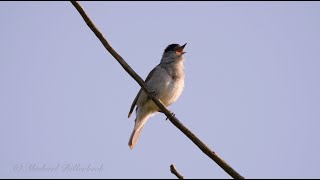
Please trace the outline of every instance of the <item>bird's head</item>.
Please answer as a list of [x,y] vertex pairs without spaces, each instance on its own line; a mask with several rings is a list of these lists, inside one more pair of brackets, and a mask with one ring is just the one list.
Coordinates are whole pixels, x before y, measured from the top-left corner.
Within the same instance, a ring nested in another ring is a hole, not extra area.
[[184,60],[183,55],[184,54],[187,52],[183,51],[187,43],[185,43],[185,44],[181,46],[178,44],[172,44],[168,45],[164,51],[163,56],[161,62],[167,62],[178,61],[182,61]]

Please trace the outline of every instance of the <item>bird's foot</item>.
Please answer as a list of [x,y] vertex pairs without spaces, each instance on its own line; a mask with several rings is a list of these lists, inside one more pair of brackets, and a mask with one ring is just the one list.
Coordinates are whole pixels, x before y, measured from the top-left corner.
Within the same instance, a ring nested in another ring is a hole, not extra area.
[[151,90],[150,93],[152,96],[156,97],[157,95],[157,94],[155,90]]
[[147,98],[150,99],[152,99],[150,95],[154,96],[155,97],[157,97],[157,94],[155,90],[150,90],[150,94]]
[[170,111],[171,112],[171,116],[166,118],[166,120],[167,120],[175,116],[175,114],[174,113]]

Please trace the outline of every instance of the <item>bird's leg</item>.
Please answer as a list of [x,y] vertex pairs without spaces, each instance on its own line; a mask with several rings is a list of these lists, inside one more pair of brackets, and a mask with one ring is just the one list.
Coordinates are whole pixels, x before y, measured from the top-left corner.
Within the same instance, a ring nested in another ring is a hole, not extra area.
[[[151,93],[154,97],[158,97],[157,96],[156,90],[150,90],[150,95]],[[168,118],[167,116],[166,120],[167,120],[173,117],[174,115],[175,117],[175,114],[169,110],[171,114],[172,115]],[[159,109],[158,112],[163,113],[161,109]],[[150,96],[149,98],[151,99]]]

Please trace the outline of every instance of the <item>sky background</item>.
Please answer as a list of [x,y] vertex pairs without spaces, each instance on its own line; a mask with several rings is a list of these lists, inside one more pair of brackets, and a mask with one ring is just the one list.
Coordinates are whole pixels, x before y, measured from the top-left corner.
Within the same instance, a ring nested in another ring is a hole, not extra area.
[[[172,43],[187,44],[185,58],[186,79],[184,92],[178,101],[169,107],[181,121],[233,168],[246,178],[320,178],[320,172],[320,70],[320,2],[80,2],[90,17],[116,50],[144,80],[152,68],[158,64],[166,46]],[[127,144],[134,125],[134,117],[127,118],[129,108],[140,87],[105,49],[70,2],[0,2],[0,147],[0,178],[177,178],[168,170],[172,162],[186,178],[231,178],[219,166],[205,155],[162,114],[157,114],[148,121],[134,150],[130,150]],[[84,167],[102,167],[100,171],[86,172],[67,170],[67,166],[77,166]],[[57,169],[52,171],[32,170],[32,166]]]

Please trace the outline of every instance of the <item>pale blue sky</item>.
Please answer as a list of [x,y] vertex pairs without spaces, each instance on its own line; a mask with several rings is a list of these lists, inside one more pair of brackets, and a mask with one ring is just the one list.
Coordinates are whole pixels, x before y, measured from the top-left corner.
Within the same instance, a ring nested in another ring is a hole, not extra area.
[[[320,122],[320,2],[80,2],[91,18],[113,46],[140,76],[144,79],[152,68],[159,63],[164,48],[171,43],[187,43],[185,59],[186,85],[182,96],[170,108],[183,123],[245,178],[320,178],[320,134],[319,130]],[[0,85],[0,178],[175,178],[168,169],[172,162],[186,178],[231,178],[223,170],[205,155],[161,114],[154,116],[147,124],[135,149],[131,152],[127,143],[133,128],[134,117],[127,119],[127,114],[139,87],[106,50],[88,27],[70,2],[0,2]],[[66,164],[97,167],[103,165],[102,171],[96,172],[62,171]],[[29,170],[31,164],[53,168],[60,165],[56,171],[47,172]]]

